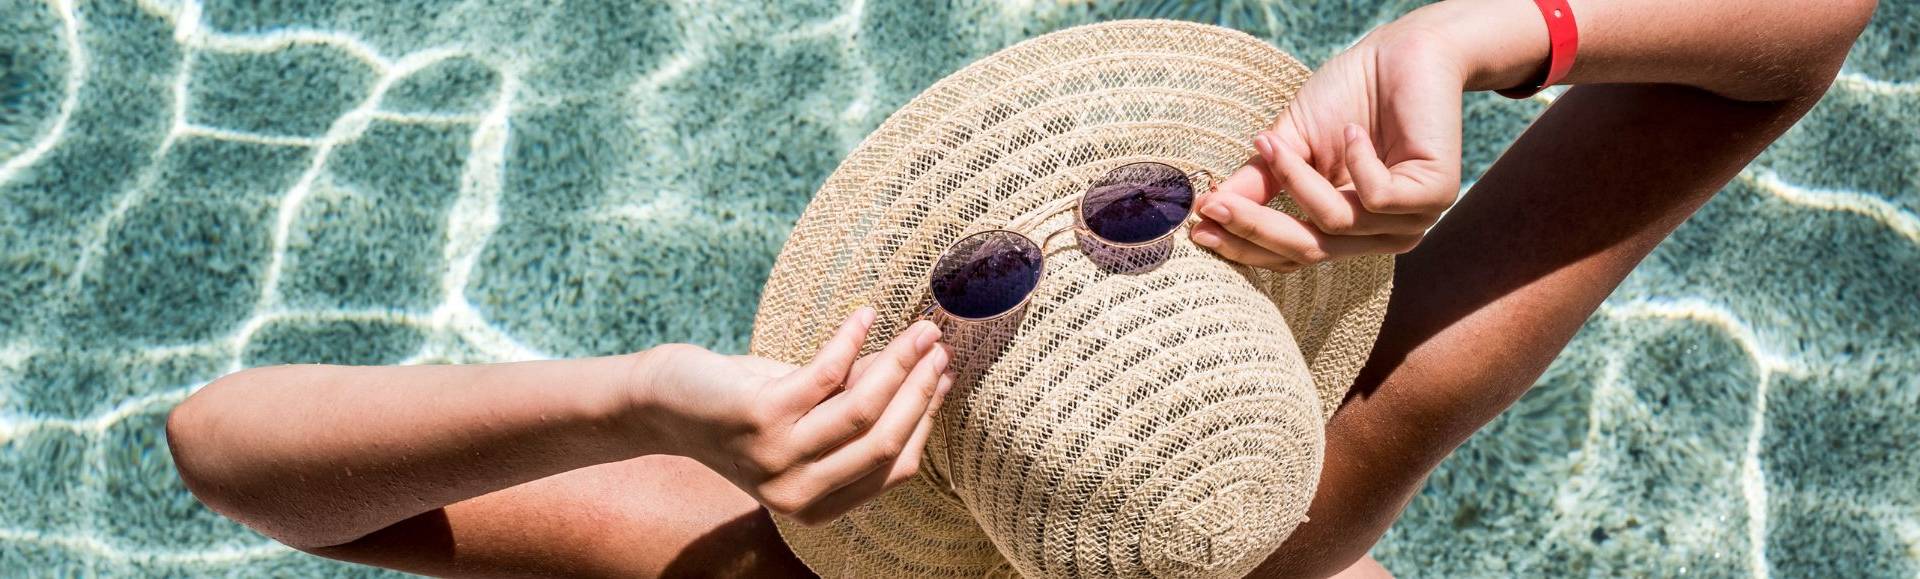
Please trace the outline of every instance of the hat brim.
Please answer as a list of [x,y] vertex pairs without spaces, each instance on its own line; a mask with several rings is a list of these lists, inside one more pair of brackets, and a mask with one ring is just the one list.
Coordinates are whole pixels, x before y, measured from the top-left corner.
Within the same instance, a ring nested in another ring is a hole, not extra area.
[[[1033,171],[995,172],[995,167],[963,167],[943,174],[982,194],[952,199],[900,199],[916,180],[926,179],[940,161],[927,151],[970,147],[1073,149],[1103,165],[1157,157],[1156,143],[1183,142],[1181,167],[1224,175],[1249,159],[1251,135],[1277,119],[1309,72],[1294,58],[1246,34],[1218,27],[1171,21],[1122,21],[1073,28],[1028,40],[976,62],[933,85],[882,123],[829,177],[796,226],[767,281],[754,330],[752,353],[795,364],[809,360],[839,320],[864,304],[880,312],[867,347],[874,350],[916,317],[925,302],[925,275],[938,248],[984,226],[1002,224],[1060,194],[1060,185]],[[963,504],[927,478],[919,476],[823,527],[802,527],[775,517],[781,533],[798,557],[821,576],[983,577],[1016,575]],[[1293,333],[1320,395],[1323,417],[1330,415],[1364,363],[1384,314],[1392,276],[1391,255],[1335,261],[1286,275],[1248,269],[1249,280],[1271,296]],[[1030,128],[1010,119],[1001,133],[980,129],[981,118],[1012,119],[1029,110],[1099,110],[1098,118],[1122,121]],[[1177,122],[1185,111],[1208,110],[1209,123]],[[1299,215],[1282,197],[1275,207]],[[944,443],[936,433],[927,454]]]

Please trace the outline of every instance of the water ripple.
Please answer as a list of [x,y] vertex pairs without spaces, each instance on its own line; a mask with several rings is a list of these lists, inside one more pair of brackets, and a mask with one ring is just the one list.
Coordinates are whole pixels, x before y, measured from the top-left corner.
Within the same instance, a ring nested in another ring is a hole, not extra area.
[[[1762,346],[1756,332],[1727,307],[1704,300],[1689,299],[1634,302],[1603,307],[1600,314],[1612,318],[1626,319],[1647,318],[1691,321],[1718,328],[1734,341],[1759,367],[1759,377],[1753,388],[1753,402],[1748,419],[1750,423],[1742,464],[1740,483],[1748,517],[1749,569],[1753,576],[1764,579],[1770,575],[1770,566],[1766,557],[1769,493],[1762,458],[1762,447],[1765,436],[1768,395],[1775,373],[1802,375],[1807,373],[1803,365],[1771,352]],[[1620,357],[1609,359],[1607,376],[1597,382],[1596,390],[1618,378]],[[1590,419],[1596,429],[1601,421]]]
[[198,550],[146,550],[126,549],[108,542],[103,536],[91,533],[71,534],[52,534],[32,529],[0,528],[0,541],[19,542],[58,547],[108,561],[142,564],[174,564],[183,563],[206,564],[223,564],[240,563],[289,555],[297,552],[277,543],[270,542],[244,547],[232,546]]
[[79,42],[79,29],[81,24],[74,8],[74,0],[55,0],[53,4],[57,9],[62,25],[60,34],[67,51],[68,69],[65,80],[64,95],[53,122],[43,137],[31,147],[0,164],[0,185],[9,182],[22,170],[32,165],[61,141],[75,108],[80,88],[85,81],[88,69],[88,55]]
[[1907,81],[1903,82],[1879,80],[1857,72],[1844,71],[1835,78],[1834,86],[1846,90],[1855,91],[1887,96],[1920,94],[1920,82]]
[[1765,191],[1786,202],[1816,209],[1854,213],[1872,219],[1916,244],[1920,244],[1920,217],[1876,195],[1854,191],[1814,189],[1791,184],[1780,179],[1774,172],[1764,169],[1752,169],[1741,174],[1740,179],[1753,184]]

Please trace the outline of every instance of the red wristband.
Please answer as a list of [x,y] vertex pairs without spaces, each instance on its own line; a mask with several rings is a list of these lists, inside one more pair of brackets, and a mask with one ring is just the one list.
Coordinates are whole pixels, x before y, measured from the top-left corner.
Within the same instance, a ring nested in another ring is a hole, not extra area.
[[1546,23],[1549,37],[1550,49],[1549,61],[1544,76],[1527,85],[1496,91],[1500,95],[1517,99],[1528,98],[1546,87],[1551,86],[1562,80],[1572,67],[1578,48],[1578,29],[1568,0],[1534,0]]

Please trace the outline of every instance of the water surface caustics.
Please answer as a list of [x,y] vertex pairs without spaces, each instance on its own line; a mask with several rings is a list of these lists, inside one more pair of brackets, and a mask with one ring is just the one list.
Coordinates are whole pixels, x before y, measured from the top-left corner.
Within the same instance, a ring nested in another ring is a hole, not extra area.
[[[371,363],[475,362],[616,353],[674,340],[742,352],[764,274],[810,193],[858,140],[923,87],[970,61],[1018,40],[1086,21],[1153,16],[1230,24],[1317,63],[1412,3],[1351,6],[1304,2],[782,2],[778,7],[683,2],[521,3],[489,0],[264,4],[187,0],[0,0],[0,497],[0,574],[375,574],[292,552],[204,510],[179,486],[161,436],[166,410],[207,381],[241,367],[292,362]],[[1529,395],[1447,461],[1374,554],[1405,577],[1581,572],[1601,575],[1913,576],[1920,566],[1920,330],[1920,62],[1914,59],[1916,2],[1885,1],[1828,97],[1624,282]],[[1525,102],[1474,94],[1467,101],[1466,174],[1478,175],[1555,93]]]

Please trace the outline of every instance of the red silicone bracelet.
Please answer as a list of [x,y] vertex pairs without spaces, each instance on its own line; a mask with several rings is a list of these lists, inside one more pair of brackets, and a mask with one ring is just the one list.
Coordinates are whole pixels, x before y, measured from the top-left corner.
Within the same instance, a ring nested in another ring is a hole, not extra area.
[[1547,25],[1550,45],[1549,61],[1544,77],[1537,82],[1496,92],[1501,95],[1518,99],[1530,97],[1546,87],[1554,85],[1563,79],[1572,67],[1578,48],[1578,29],[1569,2],[1565,0],[1534,0]]

